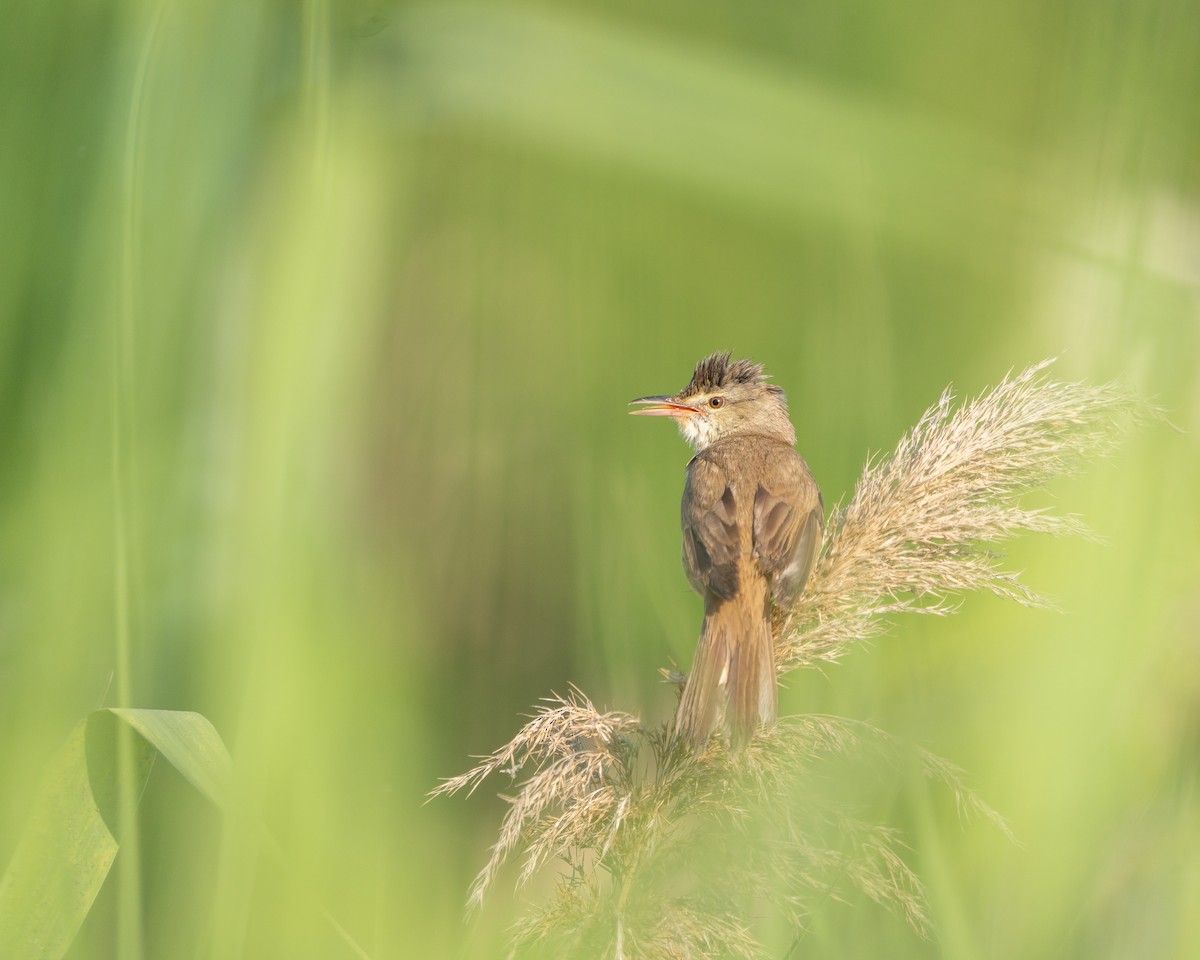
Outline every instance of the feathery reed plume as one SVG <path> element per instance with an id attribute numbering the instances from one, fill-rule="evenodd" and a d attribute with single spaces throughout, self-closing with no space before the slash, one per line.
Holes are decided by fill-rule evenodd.
<path id="1" fill-rule="evenodd" d="M 445 781 L 430 795 L 472 792 L 490 775 L 504 773 L 517 785 L 490 856 L 472 886 L 468 903 L 477 907 L 512 853 L 523 852 L 518 888 L 554 859 L 562 862 L 556 893 L 514 928 L 515 950 L 558 957 L 567 953 L 635 960 L 687 957 L 759 957 L 761 950 L 748 918 L 766 903 L 800 933 L 815 902 L 863 896 L 899 914 L 922 936 L 930 932 L 921 882 L 905 862 L 896 830 L 851 815 L 845 797 L 829 792 L 826 766 L 855 762 L 872 770 L 913 760 L 926 777 L 951 791 L 961 816 L 981 815 L 1010 837 L 1005 821 L 966 786 L 960 768 L 934 754 L 905 745 L 867 723 L 823 715 L 786 716 L 736 750 L 715 736 L 702 751 L 692 751 L 669 725 L 649 729 L 630 713 L 600 711 L 574 686 L 566 697 L 549 697 L 511 741 L 464 774 Z M 1004 380 L 995 389 L 955 410 L 948 390 L 886 460 L 869 462 L 848 505 L 834 513 L 821 559 L 797 605 L 774 623 L 780 672 L 838 658 L 851 642 L 880 634 L 890 614 L 905 611 L 947 614 L 956 595 L 979 589 L 1029 605 L 1044 602 L 987 552 L 987 546 L 1023 532 L 1087 533 L 1080 520 L 1018 505 L 1019 495 L 1113 447 L 1121 420 L 1156 412 L 1117 387 L 1057 382 L 1044 377 L 1045 362 Z"/>
<path id="2" fill-rule="evenodd" d="M 481 904 L 484 893 L 507 857 L 528 836 L 526 859 L 518 884 L 523 884 L 548 860 L 576 848 L 594 847 L 601 834 L 613 835 L 620 825 L 622 808 L 628 800 L 622 794 L 612 765 L 617 755 L 612 749 L 614 739 L 637 728 L 637 719 L 619 712 L 600 713 L 575 686 L 567 697 L 551 695 L 514 739 L 463 775 L 445 780 L 430 796 L 453 794 L 466 787 L 469 796 L 489 774 L 505 770 L 514 780 L 527 766 L 531 770 L 504 818 L 498 840 L 492 849 L 490 859 L 473 883 L 469 901 L 474 907 Z"/>
<path id="3" fill-rule="evenodd" d="M 1034 607 L 1047 602 L 1020 581 L 1016 572 L 1003 569 L 989 547 L 1026 532 L 1087 535 L 1087 528 L 1078 517 L 1057 515 L 1018 504 L 1019 496 L 1057 476 L 1076 473 L 1088 459 L 1114 449 L 1122 424 L 1156 412 L 1115 384 L 1096 386 L 1050 379 L 1042 374 L 1052 359 L 1005 378 L 995 389 L 954 409 L 954 395 L 948 388 L 886 459 L 868 463 L 848 505 L 835 511 L 828 524 L 823 554 L 795 608 L 781 616 L 776 625 L 776 658 L 779 672 L 839 658 L 850 644 L 884 632 L 889 614 L 907 612 L 943 615 L 953 611 L 953 597 L 972 591 L 985 591 Z"/>

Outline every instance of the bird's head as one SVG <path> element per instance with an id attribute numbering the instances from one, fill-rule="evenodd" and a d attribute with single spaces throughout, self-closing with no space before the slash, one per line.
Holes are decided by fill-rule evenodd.
<path id="1" fill-rule="evenodd" d="M 698 452 L 719 440 L 737 435 L 761 435 L 795 444 L 795 432 L 788 416 L 786 398 L 781 387 L 768 383 L 762 365 L 744 359 L 733 361 L 729 352 L 712 354 L 698 364 L 689 384 L 677 394 L 642 397 L 630 402 L 642 407 L 629 412 L 640 415 L 674 417 L 683 436 Z"/>

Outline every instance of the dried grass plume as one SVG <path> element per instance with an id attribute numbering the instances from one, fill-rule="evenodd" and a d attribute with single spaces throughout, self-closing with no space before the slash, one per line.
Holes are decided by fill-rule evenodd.
<path id="1" fill-rule="evenodd" d="M 1157 412 L 1116 384 L 1098 386 L 1054 380 L 1045 375 L 1049 360 L 1005 378 L 991 391 L 956 408 L 952 391 L 948 388 L 888 457 L 867 464 L 849 503 L 830 517 L 823 553 L 796 607 L 777 623 L 777 662 L 780 672 L 840 657 L 850 644 L 880 634 L 892 614 L 906 612 L 944 615 L 954 610 L 953 597 L 982 590 L 1027 605 L 1043 605 L 1046 601 L 1019 580 L 1017 572 L 1004 568 L 992 548 L 1023 533 L 1087 534 L 1080 518 L 1022 506 L 1020 496 L 1058 476 L 1076 473 L 1088 462 L 1115 449 L 1123 425 Z"/>

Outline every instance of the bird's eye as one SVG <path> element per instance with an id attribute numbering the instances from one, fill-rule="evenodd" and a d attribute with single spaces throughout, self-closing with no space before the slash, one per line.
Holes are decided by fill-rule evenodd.
<path id="1" fill-rule="evenodd" d="M 709 406 L 714 409 L 720 408 L 724 403 L 724 398 L 720 396 L 715 396 L 710 398 L 709 402 Z"/>

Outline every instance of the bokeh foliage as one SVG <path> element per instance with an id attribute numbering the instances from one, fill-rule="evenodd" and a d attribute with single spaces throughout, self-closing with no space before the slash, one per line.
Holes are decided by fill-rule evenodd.
<path id="1" fill-rule="evenodd" d="M 888 772 L 867 793 L 911 843 L 939 937 L 924 943 L 869 905 L 828 904 L 799 955 L 1190 957 L 1200 950 L 1200 753 L 1200 450 L 1200 240 L 1199 9 L 1187 2 L 742 4 L 721 0 L 536 4 L 66 2 L 15 5 L 0 38 L 0 860 L 15 849 L 42 771 L 79 720 L 100 705 L 196 710 L 214 722 L 235 758 L 230 811 L 223 819 L 161 764 L 140 808 L 140 889 L 145 956 L 336 957 L 344 949 L 312 906 L 312 889 L 372 956 L 497 955 L 516 907 L 500 895 L 468 926 L 461 907 L 503 809 L 496 798 L 421 806 L 430 785 L 508 739 L 536 698 L 577 681 L 598 704 L 665 719 L 673 702 L 656 668 L 689 658 L 700 614 L 678 566 L 677 502 L 686 450 L 667 430 L 624 418 L 628 398 L 681 387 L 698 357 L 725 347 L 765 362 L 789 395 L 803 451 L 831 502 L 844 498 L 869 452 L 888 448 L 950 380 L 971 392 L 1049 354 L 1073 380 L 1121 378 L 1168 409 L 1175 425 L 1138 432 L 1115 459 L 1051 490 L 1060 509 L 1082 513 L 1108 542 L 1021 541 L 1009 561 L 1065 612 L 1021 611 L 978 597 L 947 622 L 913 624 L 784 691 L 782 707 L 865 718 L 955 760 L 1014 828 L 1021 846 L 958 820 L 916 773 Z M 113 957 L 123 895 L 106 886 L 70 956 Z M 289 857 L 286 872 L 257 843 L 264 820 Z"/>

